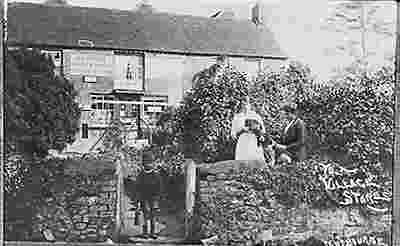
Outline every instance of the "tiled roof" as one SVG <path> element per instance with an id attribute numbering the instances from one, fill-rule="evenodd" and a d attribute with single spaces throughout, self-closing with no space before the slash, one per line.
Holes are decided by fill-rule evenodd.
<path id="1" fill-rule="evenodd" d="M 141 12 L 69 6 L 63 7 L 29 3 L 13 3 L 8 10 L 8 42 L 13 43 L 45 44 L 69 46 L 77 46 L 80 39 L 90 40 L 94 42 L 95 47 L 129 49 L 150 50 L 172 52 L 219 54 L 272 57 L 285 57 L 274 38 L 272 33 L 265 27 L 257 27 L 252 22 L 244 20 L 215 19 L 185 15 L 177 15 L 155 12 L 146 14 Z"/>

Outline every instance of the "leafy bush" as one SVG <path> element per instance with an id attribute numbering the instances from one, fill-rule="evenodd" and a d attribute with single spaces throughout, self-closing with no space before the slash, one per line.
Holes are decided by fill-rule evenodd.
<path id="1" fill-rule="evenodd" d="M 252 105 L 260 112 L 263 117 L 266 130 L 275 140 L 279 139 L 282 131 L 288 122 L 279 112 L 279 110 L 283 103 L 292 102 L 298 102 L 303 100 L 305 92 L 311 87 L 314 82 L 309 68 L 299 62 L 291 61 L 281 67 L 279 71 L 264 70 L 259 74 L 250 90 L 250 97 Z"/>
<path id="2" fill-rule="evenodd" d="M 332 206 L 333 204 L 326 195 L 323 186 L 319 180 L 320 168 L 320 164 L 329 164 L 334 162 L 328 160 L 324 160 L 315 155 L 303 162 L 299 162 L 294 164 L 282 164 L 262 169 L 244 170 L 237 175 L 236 179 L 242 182 L 250 185 L 257 191 L 263 191 L 268 190 L 279 202 L 281 204 L 288 207 L 298 207 L 301 203 L 308 204 L 313 207 L 322 208 L 327 208 Z"/>
<path id="3" fill-rule="evenodd" d="M 263 116 L 266 128 L 274 139 L 278 138 L 287 121 L 279 115 L 279 108 L 282 103 L 289 101 L 298 103 L 300 111 L 300 117 L 305 121 L 308 135 L 307 143 L 310 152 L 316 152 L 325 151 L 338 154 L 332 158 L 343 159 L 349 164 L 362 165 L 368 165 L 377 172 L 381 172 L 382 168 L 378 162 L 383 162 L 389 167 L 392 159 L 393 119 L 393 71 L 389 68 L 382 68 L 374 73 L 356 74 L 354 78 L 348 75 L 343 79 L 336 78 L 340 83 L 324 85 L 315 83 L 307 66 L 295 62 L 291 62 L 281 68 L 279 72 L 266 71 L 260 74 L 256 80 L 255 85 L 250 92 L 253 103 Z M 349 158 L 345 159 L 348 154 Z"/>
<path id="4" fill-rule="evenodd" d="M 390 87 L 391 76 L 384 72 L 379 71 L 373 75 L 364 77 L 359 85 L 355 86 L 344 85 L 340 87 L 324 86 L 316 87 L 309 91 L 305 98 L 300 104 L 301 114 L 309 129 L 309 131 L 315 133 L 318 137 L 318 148 L 326 148 L 348 154 L 350 158 L 348 161 L 356 166 L 361 165 L 367 165 L 374 169 L 380 169 L 378 162 L 382 162 L 391 163 L 393 138 L 393 94 Z"/>
<path id="5" fill-rule="evenodd" d="M 174 131 L 173 131 L 175 127 L 173 124 L 174 123 L 173 119 L 174 115 L 176 112 L 174 107 L 169 107 L 168 109 L 161 113 L 156 123 L 156 127 L 153 132 L 152 139 L 152 141 L 153 145 L 158 146 L 165 146 L 172 145 L 174 141 L 174 135 L 175 137 Z"/>
<path id="6" fill-rule="evenodd" d="M 186 96 L 182 106 L 164 115 L 163 126 L 159 136 L 163 136 L 164 143 L 168 143 L 179 147 L 186 157 L 191 157 L 200 161 L 213 162 L 220 160 L 233 159 L 234 143 L 229 135 L 230 125 L 233 114 L 238 110 L 245 96 L 249 93 L 252 105 L 263 117 L 267 132 L 275 139 L 279 138 L 283 129 L 287 122 L 279 113 L 281 104 L 290 101 L 298 103 L 300 111 L 300 117 L 306 122 L 309 153 L 332 152 L 331 158 L 354 166 L 367 165 L 374 171 L 382 174 L 382 166 L 378 163 L 385 163 L 389 168 L 392 159 L 393 119 L 393 71 L 388 68 L 383 68 L 373 73 L 356 74 L 354 78 L 347 76 L 343 79 L 335 78 L 341 82 L 327 85 L 315 83 L 309 68 L 301 63 L 290 62 L 277 72 L 271 71 L 265 71 L 258 76 L 248 92 L 247 89 L 249 84 L 241 74 L 229 67 L 224 69 L 217 76 L 218 64 L 199 73 L 194 89 Z"/>
<path id="7" fill-rule="evenodd" d="M 173 116 L 172 126 L 175 137 L 173 143 L 179 146 L 185 157 L 207 162 L 213 162 L 221 160 L 233 159 L 234 153 L 234 143 L 230 134 L 231 122 L 235 113 L 239 111 L 243 102 L 248 94 L 248 82 L 245 75 L 237 71 L 231 66 L 222 67 L 216 64 L 204 70 L 197 74 L 194 88 L 188 92 L 183 101 L 181 106 L 177 109 Z"/>
<path id="8" fill-rule="evenodd" d="M 55 75 L 54 70 L 54 63 L 36 50 L 32 50 L 20 49 L 7 52 L 6 63 L 5 94 L 5 139 L 7 149 L 11 149 L 30 154 L 36 154 L 40 156 L 46 156 L 49 149 L 54 149 L 61 150 L 69 143 L 73 143 L 78 126 L 80 115 L 79 107 L 75 100 L 77 94 L 72 85 L 64 78 Z"/>

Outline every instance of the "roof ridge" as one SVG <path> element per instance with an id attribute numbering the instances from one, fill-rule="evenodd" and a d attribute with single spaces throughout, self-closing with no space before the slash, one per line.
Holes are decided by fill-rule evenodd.
<path id="1" fill-rule="evenodd" d="M 116 13 L 133 13 L 139 15 L 147 16 L 164 15 L 179 17 L 185 17 L 198 19 L 207 20 L 218 22 L 224 22 L 245 23 L 253 25 L 250 19 L 236 18 L 229 19 L 219 18 L 212 18 L 204 16 L 188 14 L 175 13 L 171 12 L 161 11 L 156 11 L 149 13 L 142 13 L 137 10 L 132 10 L 112 8 L 96 7 L 87 6 L 71 5 L 73 4 L 65 5 L 48 5 L 44 3 L 22 2 L 9 2 L 9 8 L 16 7 L 20 7 L 26 5 L 36 6 L 40 6 L 50 8 L 65 8 L 72 9 L 70 8 L 79 9 L 83 9 L 88 10 L 92 9 L 109 11 Z"/>
<path id="2" fill-rule="evenodd" d="M 135 11 L 94 7 L 70 6 L 53 6 L 37 3 L 25 3 L 21 2 L 9 8 L 9 40 L 18 43 L 41 44 L 45 43 L 63 46 L 78 46 L 78 40 L 83 38 L 93 41 L 96 47 L 126 47 L 132 49 L 174 51 L 180 51 L 190 53 L 219 53 L 274 57 L 286 57 L 276 42 L 273 34 L 267 26 L 259 27 L 247 20 L 237 19 L 232 20 L 216 19 L 200 16 L 186 15 L 163 12 L 158 12 L 146 14 Z"/>

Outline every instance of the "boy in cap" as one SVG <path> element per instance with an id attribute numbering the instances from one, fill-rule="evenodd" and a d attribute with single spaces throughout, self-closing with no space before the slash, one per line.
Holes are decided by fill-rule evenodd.
<path id="1" fill-rule="evenodd" d="M 154 164 L 154 159 L 152 151 L 143 151 L 142 158 L 143 168 L 139 174 L 137 179 L 138 185 L 138 190 L 139 200 L 144 217 L 143 232 L 143 237 L 156 239 L 157 237 L 155 233 L 155 210 L 156 212 L 155 204 L 160 195 L 161 191 L 161 183 L 160 176 Z M 148 223 L 150 220 L 150 234 L 148 234 Z"/>

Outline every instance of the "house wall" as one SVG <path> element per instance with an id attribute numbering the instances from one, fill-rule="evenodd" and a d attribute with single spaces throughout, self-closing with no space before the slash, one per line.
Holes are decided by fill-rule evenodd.
<path id="1" fill-rule="evenodd" d="M 192 79 L 195 74 L 209 67 L 217 62 L 217 56 L 195 56 L 168 54 L 144 53 L 144 91 L 146 95 L 155 95 L 168 96 L 168 105 L 177 105 L 183 98 L 185 92 L 192 87 Z M 115 74 L 118 67 L 111 64 L 117 59 L 113 55 L 113 51 L 105 51 L 87 50 L 81 52 L 91 54 L 88 60 L 75 56 L 75 64 L 81 64 L 83 71 L 87 71 L 90 66 L 90 72 L 89 76 L 96 79 L 94 83 L 90 83 L 84 82 L 84 74 L 81 75 L 71 74 L 71 66 L 69 58 L 76 53 L 72 50 L 64 50 L 62 56 L 62 61 L 59 70 L 64 72 L 64 75 L 73 83 L 74 87 L 78 92 L 78 96 L 77 100 L 82 107 L 87 108 L 91 105 L 90 93 L 107 94 L 113 94 Z M 269 66 L 276 70 L 282 62 L 281 60 L 266 60 L 229 57 L 227 62 L 240 70 L 248 74 L 250 79 L 256 76 L 257 72 L 265 66 Z M 73 144 L 68 146 L 66 151 L 70 152 L 87 152 L 97 141 L 105 130 L 103 129 L 94 129 L 89 126 L 88 138 L 82 139 L 82 128 L 76 135 L 76 140 Z M 82 124 L 88 122 L 89 116 L 89 111 L 83 111 L 82 114 L 80 128 Z M 140 97 L 136 92 L 132 92 L 130 101 Z M 80 65 L 75 65 L 75 69 L 80 69 Z M 54 51 L 50 55 L 55 55 Z M 92 62 L 96 64 L 88 64 Z"/>
<path id="2" fill-rule="evenodd" d="M 147 53 L 145 56 L 145 67 L 146 73 L 145 87 L 147 91 L 153 94 L 163 94 L 168 95 L 168 101 L 170 105 L 175 105 L 182 99 L 184 92 L 192 87 L 192 80 L 194 75 L 216 63 L 216 57 L 202 56 L 189 56 L 160 54 L 153 54 Z M 252 79 L 256 76 L 258 71 L 268 67 L 276 71 L 282 63 L 282 60 L 264 59 L 248 59 L 246 58 L 228 57 L 228 63 L 234 66 L 241 71 L 248 74 L 248 78 Z"/>
<path id="3" fill-rule="evenodd" d="M 145 63 L 146 76 L 145 85 L 147 91 L 152 94 L 157 94 L 168 95 L 168 104 L 175 105 L 181 101 L 183 93 L 188 89 L 191 88 L 191 82 L 194 74 L 210 66 L 216 62 L 215 57 L 195 57 L 179 55 L 159 54 L 146 54 Z"/>

